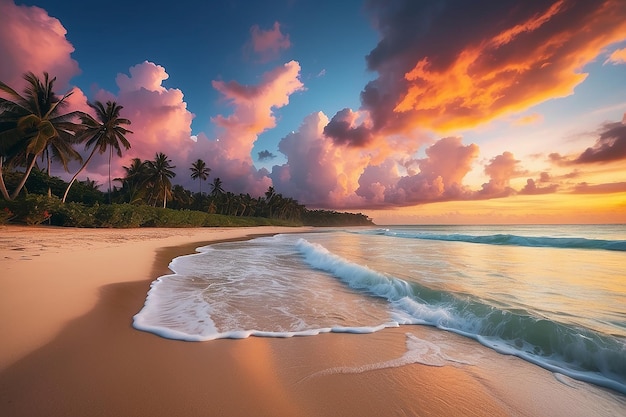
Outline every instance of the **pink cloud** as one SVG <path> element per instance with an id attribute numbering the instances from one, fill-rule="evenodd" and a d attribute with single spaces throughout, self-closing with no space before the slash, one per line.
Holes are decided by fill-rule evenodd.
<path id="1" fill-rule="evenodd" d="M 558 188 L 558 184 L 552 184 L 548 186 L 541 187 L 537 185 L 537 182 L 542 182 L 542 180 L 536 181 L 532 179 L 527 179 L 527 183 L 519 193 L 525 195 L 534 195 L 547 194 L 556 192 Z"/>
<path id="2" fill-rule="evenodd" d="M 261 133 L 276 126 L 274 110 L 288 105 L 290 95 L 302 90 L 304 86 L 300 80 L 300 64 L 295 61 L 291 61 L 264 74 L 259 85 L 245 86 L 235 81 L 212 81 L 213 87 L 221 93 L 224 101 L 234 108 L 229 116 L 219 115 L 211 119 L 218 129 L 218 139 L 213 141 L 208 141 L 211 152 L 206 161 L 211 168 L 213 177 L 220 177 L 224 183 L 226 188 L 235 192 L 248 192 L 254 195 L 261 195 L 271 183 L 266 170 L 256 170 L 251 155 L 254 144 Z M 197 140 L 201 144 L 201 137 Z"/>
<path id="3" fill-rule="evenodd" d="M 482 186 L 479 194 L 485 197 L 492 198 L 507 196 L 516 193 L 509 185 L 511 179 L 524 175 L 527 171 L 520 170 L 519 165 L 520 161 L 515 159 L 512 153 L 507 151 L 491 159 L 489 163 L 484 167 L 484 172 L 491 177 L 490 181 Z"/>
<path id="4" fill-rule="evenodd" d="M 67 32 L 59 20 L 48 15 L 46 11 L 38 7 L 16 6 L 13 1 L 1 0 L 0 5 L 0 14 L 2 22 L 0 26 L 0 55 L 2 62 L 0 66 L 0 80 L 7 84 L 19 92 L 25 86 L 22 76 L 25 72 L 30 71 L 41 77 L 44 71 L 57 78 L 55 88 L 64 92 L 69 88 L 69 80 L 80 72 L 78 64 L 71 56 L 74 51 L 74 47 L 66 38 Z"/>
<path id="5" fill-rule="evenodd" d="M 169 77 L 163 67 L 151 62 L 146 61 L 129 68 L 130 75 L 118 74 L 116 81 L 120 91 L 116 93 L 100 90 L 95 94 L 95 99 L 104 102 L 111 100 L 122 106 L 120 116 L 131 120 L 130 128 L 134 133 L 127 136 L 132 148 L 124 152 L 121 160 L 115 157 L 112 163 L 112 177 L 120 177 L 124 175 L 123 165 L 129 165 L 131 158 L 153 159 L 157 152 L 164 152 L 178 168 L 176 172 L 180 175 L 186 175 L 192 159 L 191 153 L 195 144 L 191 137 L 191 123 L 194 116 L 187 108 L 182 91 L 174 88 L 167 89 L 160 84 Z M 108 153 L 93 158 L 84 175 L 103 183 L 107 182 L 104 174 L 108 171 Z"/>
<path id="6" fill-rule="evenodd" d="M 291 61 L 263 75 L 261 84 L 253 86 L 245 86 L 236 82 L 212 81 L 213 87 L 221 93 L 224 100 L 234 107 L 233 113 L 228 116 L 219 115 L 211 119 L 220 129 L 219 137 L 221 146 L 227 157 L 233 159 L 239 159 L 249 161 L 252 148 L 259 134 L 268 129 L 275 127 L 276 121 L 272 110 L 287 105 L 291 94 L 303 90 L 304 86 L 299 78 L 300 66 L 297 61 Z"/>
<path id="7" fill-rule="evenodd" d="M 405 205 L 447 200 L 469 198 L 470 191 L 463 186 L 462 181 L 465 176 L 471 169 L 471 165 L 478 155 L 479 149 L 476 144 L 463 145 L 460 137 L 447 137 L 438 141 L 426 149 L 426 158 L 417 161 L 419 172 L 402 177 L 398 181 L 396 185 L 385 192 L 385 201 L 399 205 Z"/>
<path id="8" fill-rule="evenodd" d="M 248 47 L 259 57 L 262 62 L 266 62 L 278 58 L 281 50 L 288 49 L 291 45 L 290 39 L 288 34 L 282 34 L 279 22 L 275 22 L 271 30 L 263 30 L 257 25 L 252 26 L 250 30 L 251 35 L 251 39 Z"/>
<path id="9" fill-rule="evenodd" d="M 166 90 L 162 85 L 163 81 L 169 78 L 169 76 L 166 72 L 164 67 L 147 61 L 129 68 L 130 76 L 119 73 L 116 78 L 116 83 L 122 92 L 138 91 L 143 88 L 149 91 L 158 92 L 165 92 Z"/>
<path id="10" fill-rule="evenodd" d="M 364 198 L 368 203 L 368 205 L 381 206 L 385 205 L 385 192 L 393 188 L 396 184 L 401 176 L 398 165 L 393 159 L 390 158 L 377 165 L 369 165 L 364 169 L 363 173 L 359 178 L 359 187 L 356 191 L 356 194 Z"/>
<path id="11" fill-rule="evenodd" d="M 291 133 L 281 140 L 279 149 L 288 159 L 286 164 L 279 166 L 274 166 L 271 175 L 275 188 L 280 192 L 290 196 L 305 204 L 316 207 L 340 207 L 357 206 L 363 204 L 365 200 L 356 195 L 355 191 L 359 186 L 358 181 L 360 176 L 370 160 L 369 156 L 362 154 L 359 150 L 336 144 L 324 135 L 324 128 L 328 123 L 328 119 L 322 112 L 317 112 L 306 117 L 297 132 Z"/>

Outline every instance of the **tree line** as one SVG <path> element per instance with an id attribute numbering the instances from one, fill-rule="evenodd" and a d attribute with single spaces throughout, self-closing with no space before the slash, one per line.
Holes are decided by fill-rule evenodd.
<path id="1" fill-rule="evenodd" d="M 195 160 L 189 168 L 191 178 L 198 182 L 198 192 L 193 192 L 180 185 L 173 185 L 172 180 L 176 175 L 172 160 L 162 152 L 157 152 L 152 160 L 132 159 L 128 166 L 123 166 L 124 176 L 120 178 L 111 178 L 111 164 L 114 154 L 119 157 L 132 146 L 129 140 L 131 120 L 121 117 L 122 106 L 113 101 L 88 103 L 96 117 L 81 111 L 65 112 L 71 92 L 59 96 L 54 93 L 55 78 L 44 72 L 42 80 L 30 71 L 22 76 L 27 84 L 22 94 L 0 81 L 0 89 L 8 98 L 0 97 L 0 194 L 5 201 L 12 201 L 29 192 L 43 193 L 60 198 L 62 202 L 97 203 L 142 205 L 183 210 L 196 210 L 211 214 L 247 217 L 262 217 L 320 225 L 329 224 L 372 224 L 365 215 L 321 210 L 311 211 L 294 199 L 285 197 L 270 186 L 263 196 L 254 197 L 248 194 L 236 194 L 225 190 L 220 177 L 213 178 L 208 191 L 204 192 L 201 185 L 209 178 L 211 170 L 202 159 Z M 99 185 L 88 178 L 82 181 L 78 179 L 96 153 L 108 155 L 108 181 L 106 194 L 99 190 Z M 50 175 L 52 162 L 57 163 L 67 172 L 70 161 L 80 161 L 80 167 L 68 183 Z M 84 159 L 76 148 L 83 145 L 89 155 Z"/>

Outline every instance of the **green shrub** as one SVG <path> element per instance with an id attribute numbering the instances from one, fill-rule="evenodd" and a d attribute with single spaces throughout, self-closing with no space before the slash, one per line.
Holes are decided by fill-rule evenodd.
<path id="1" fill-rule="evenodd" d="M 28 225 L 36 225 L 46 222 L 50 222 L 53 215 L 58 212 L 61 201 L 55 197 L 49 197 L 45 195 L 29 194 L 10 202 L 6 202 L 8 210 L 13 213 L 12 221 L 19 223 L 24 223 Z"/>
<path id="2" fill-rule="evenodd" d="M 14 215 L 12 211 L 5 205 L 0 205 L 0 225 L 5 224 L 7 224 Z"/>
<path id="3" fill-rule="evenodd" d="M 97 206 L 89 207 L 79 203 L 70 202 L 61 205 L 51 218 L 51 224 L 59 226 L 89 228 L 98 227 L 95 214 Z"/>
<path id="4" fill-rule="evenodd" d="M 151 223 L 153 215 L 151 207 L 141 206 L 137 206 L 129 204 L 114 204 L 110 205 L 105 205 L 97 206 L 95 214 L 97 227 L 118 228 L 128 228 L 139 227 Z"/>
<path id="5" fill-rule="evenodd" d="M 40 224 L 46 222 L 56 226 L 79 227 L 125 228 L 146 227 L 233 227 L 275 225 L 280 226 L 298 226 L 302 223 L 259 217 L 247 217 L 212 214 L 200 211 L 188 210 L 178 210 L 142 205 L 120 204 L 96 204 L 92 206 L 73 202 L 62 203 L 57 197 L 50 197 L 43 195 L 30 194 L 13 201 L 0 200 L 0 224 L 5 224 L 9 222 L 24 223 L 30 225 Z"/>

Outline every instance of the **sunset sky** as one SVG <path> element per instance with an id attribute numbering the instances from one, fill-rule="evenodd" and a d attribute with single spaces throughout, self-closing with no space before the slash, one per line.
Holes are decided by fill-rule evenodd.
<path id="1" fill-rule="evenodd" d="M 271 185 L 281 193 L 310 207 L 364 212 L 378 224 L 425 223 L 626 223 L 626 0 L 442 1 L 386 0 L 152 1 L 0 0 L 0 80 L 21 91 L 26 70 L 41 75 L 45 70 L 57 78 L 57 94 L 73 89 L 72 108 L 87 110 L 86 100 L 114 100 L 124 107 L 121 114 L 132 121 L 131 149 L 113 163 L 114 175 L 121 177 L 131 158 L 153 159 L 156 152 L 165 152 L 177 167 L 174 182 L 197 191 L 188 167 L 200 157 L 212 169 L 208 182 L 219 176 L 228 191 L 259 196 Z M 84 176 L 106 184 L 106 156 L 92 162 Z M 67 177 L 58 166 L 53 175 Z"/>

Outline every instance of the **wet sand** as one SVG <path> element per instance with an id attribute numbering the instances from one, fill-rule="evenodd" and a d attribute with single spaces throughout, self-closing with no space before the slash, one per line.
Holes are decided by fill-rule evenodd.
<path id="1" fill-rule="evenodd" d="M 250 235 L 302 231 L 294 228 L 160 229 L 80 229 L 0 227 L 0 416 L 463 416 L 616 416 L 626 408 L 626 398 L 614 392 L 555 375 L 519 359 L 499 354 L 465 338 L 422 326 L 404 326 L 366 335 L 326 334 L 309 337 L 218 340 L 197 343 L 170 340 L 132 328 L 132 318 L 142 307 L 151 281 L 168 272 L 168 261 L 212 241 L 243 239 Z M 460 360 L 436 367 L 417 363 L 393 366 L 406 352 L 407 334 L 438 346 L 445 355 Z"/>

